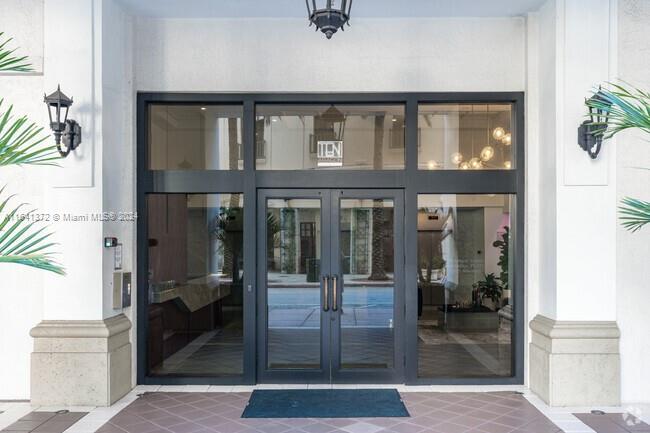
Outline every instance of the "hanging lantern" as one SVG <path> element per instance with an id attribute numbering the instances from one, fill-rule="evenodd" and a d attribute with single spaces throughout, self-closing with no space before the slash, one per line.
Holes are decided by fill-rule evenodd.
<path id="1" fill-rule="evenodd" d="M 327 39 L 331 39 L 332 35 L 338 31 L 338 29 L 344 30 L 344 25 L 349 23 L 350 15 L 352 4 L 352 0 L 306 0 L 306 4 L 308 12 L 308 18 L 310 22 L 310 26 L 315 24 L 317 32 L 319 29 L 326 35 Z"/>

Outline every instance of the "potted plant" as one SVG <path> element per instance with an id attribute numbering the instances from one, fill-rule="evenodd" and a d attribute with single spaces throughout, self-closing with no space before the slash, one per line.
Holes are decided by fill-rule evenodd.
<path id="1" fill-rule="evenodd" d="M 453 331 L 494 331 L 498 329 L 499 323 L 497 308 L 489 308 L 483 304 L 485 299 L 491 299 L 493 306 L 498 306 L 503 292 L 503 288 L 498 278 L 492 273 L 485 275 L 484 279 L 476 282 L 472 286 L 472 303 L 468 306 L 455 305 L 446 307 L 446 328 Z"/>
<path id="2" fill-rule="evenodd" d="M 483 303 L 483 299 L 489 299 L 492 301 L 495 311 L 498 310 L 498 306 L 503 292 L 502 282 L 496 277 L 494 273 L 486 274 L 484 280 L 481 280 L 473 284 L 473 294 L 474 306 L 478 311 L 482 311 Z"/>

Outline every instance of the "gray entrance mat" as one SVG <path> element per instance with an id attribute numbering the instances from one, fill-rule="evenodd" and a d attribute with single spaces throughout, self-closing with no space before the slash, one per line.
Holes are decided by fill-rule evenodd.
<path id="1" fill-rule="evenodd" d="M 297 389 L 293 390 L 255 390 L 252 394 L 248 403 L 241 418 L 351 418 L 410 417 L 409 413 L 396 389 L 316 389 L 312 390 Z"/>

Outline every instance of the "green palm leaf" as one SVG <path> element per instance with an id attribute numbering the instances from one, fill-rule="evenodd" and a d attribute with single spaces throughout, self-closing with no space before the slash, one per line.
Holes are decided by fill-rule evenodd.
<path id="1" fill-rule="evenodd" d="M 619 208 L 623 227 L 632 232 L 636 232 L 642 228 L 647 224 L 650 224 L 650 202 L 648 202 L 628 197 L 627 197 L 620 201 L 622 205 Z"/>
<path id="2" fill-rule="evenodd" d="M 13 106 L 9 106 L 7 110 L 3 112 L 2 107 L 3 99 L 0 99 L 0 166 L 15 165 L 55 165 L 60 156 L 54 145 L 40 145 L 49 137 L 43 134 L 43 127 L 38 127 L 34 122 L 29 122 L 26 116 L 14 118 L 12 114 L 13 110 Z"/>
<path id="3" fill-rule="evenodd" d="M 18 213 L 27 205 L 20 204 L 11 208 L 4 216 L 0 216 L 0 263 L 11 263 L 24 265 L 56 273 L 62 275 L 66 275 L 63 267 L 53 259 L 54 253 L 48 250 L 56 244 L 48 241 L 52 234 L 45 231 L 46 227 L 40 227 L 31 217 L 34 211 L 30 209 L 23 214 Z M 13 195 L 0 200 L 0 213 L 9 208 L 10 202 L 14 197 Z M 4 191 L 4 186 L 0 191 L 0 196 Z"/>
<path id="4" fill-rule="evenodd" d="M 590 108 L 604 111 L 607 115 L 607 123 L 597 124 L 604 127 L 595 135 L 601 135 L 605 138 L 610 138 L 618 133 L 627 129 L 636 128 L 650 134 L 650 93 L 631 86 L 631 90 L 624 86 L 610 83 L 610 89 L 602 88 L 598 90 L 599 98 L 593 98 L 586 101 L 586 105 Z M 619 209 L 622 226 L 633 233 L 650 223 L 650 203 L 626 196 L 621 202 Z"/>
<path id="5" fill-rule="evenodd" d="M 636 88 L 628 89 L 620 85 L 610 83 L 611 89 L 600 88 L 598 94 L 601 98 L 594 98 L 586 101 L 586 105 L 590 108 L 604 110 L 607 114 L 607 128 L 600 131 L 604 138 L 610 138 L 624 130 L 632 128 L 638 128 L 650 134 L 650 94 L 641 90 Z"/>
<path id="6" fill-rule="evenodd" d="M 10 49 L 8 48 L 8 44 L 12 41 L 12 37 L 2 41 L 4 33 L 0 31 L 0 71 L 13 72 L 29 72 L 33 71 L 31 64 L 27 61 L 28 57 L 24 56 L 18 57 L 13 55 L 18 48 Z"/>

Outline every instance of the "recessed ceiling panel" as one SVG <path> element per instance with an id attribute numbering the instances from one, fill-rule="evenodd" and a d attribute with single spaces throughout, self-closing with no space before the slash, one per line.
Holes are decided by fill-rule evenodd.
<path id="1" fill-rule="evenodd" d="M 297 18 L 306 17 L 307 9 L 303 0 L 142 0 L 117 0 L 135 15 L 162 18 L 241 18 L 250 17 L 261 18 L 266 17 L 271 18 L 288 17 Z M 406 0 L 399 1 L 390 0 L 354 0 L 352 14 L 353 18 L 358 17 L 378 18 L 407 17 L 502 17 L 520 16 L 538 9 L 545 0 Z"/>

